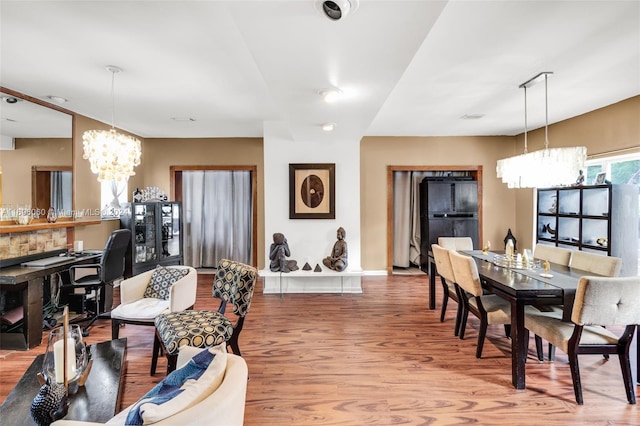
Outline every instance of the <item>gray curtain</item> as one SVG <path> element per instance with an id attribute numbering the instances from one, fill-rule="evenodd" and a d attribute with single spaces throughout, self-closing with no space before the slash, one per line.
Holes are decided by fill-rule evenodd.
<path id="1" fill-rule="evenodd" d="M 253 265 L 252 252 L 252 217 L 253 207 L 252 202 L 251 171 L 184 171 L 182 192 L 184 216 L 184 250 L 185 264 L 195 267 L 216 267 L 219 260 L 225 258 Z"/>
<path id="2" fill-rule="evenodd" d="M 420 265 L 420 200 L 419 185 L 422 179 L 427 176 L 433 174 L 432 172 L 410 171 L 396 171 L 393 176 L 393 196 L 393 266 L 408 268 L 411 264 Z"/>
<path id="3" fill-rule="evenodd" d="M 70 212 L 72 208 L 72 172 L 68 171 L 51 171 L 50 176 L 51 181 L 50 194 L 51 205 L 57 212 L 66 211 Z"/>

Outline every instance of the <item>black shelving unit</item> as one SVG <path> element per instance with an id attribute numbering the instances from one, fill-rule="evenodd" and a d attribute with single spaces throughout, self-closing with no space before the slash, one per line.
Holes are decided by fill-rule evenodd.
<path id="1" fill-rule="evenodd" d="M 182 208 L 180 202 L 163 201 L 159 202 L 138 202 L 126 204 L 124 209 L 125 213 L 121 215 L 120 220 L 121 228 L 132 230 L 132 241 L 126 255 L 125 277 L 129 277 L 154 268 L 159 264 L 166 266 L 183 264 L 182 237 Z"/>
<path id="2" fill-rule="evenodd" d="M 543 188 L 537 190 L 537 242 L 572 249 L 588 251 L 623 258 L 622 274 L 628 276 L 637 275 L 638 259 L 638 188 L 633 185 L 607 185 Z"/>
<path id="3" fill-rule="evenodd" d="M 478 188 L 477 181 L 469 177 L 444 178 L 438 177 L 425 177 L 420 184 L 420 216 L 421 238 L 421 268 L 424 272 L 429 273 L 428 256 L 432 244 L 437 243 L 438 237 L 470 237 L 475 248 L 479 248 Z"/>

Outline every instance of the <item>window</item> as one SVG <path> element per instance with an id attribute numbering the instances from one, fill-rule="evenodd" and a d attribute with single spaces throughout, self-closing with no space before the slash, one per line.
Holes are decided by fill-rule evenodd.
<path id="1" fill-rule="evenodd" d="M 586 163 L 587 169 L 586 184 L 594 184 L 598 174 L 602 172 L 606 172 L 606 180 L 614 184 L 634 184 L 640 186 L 640 153 L 631 154 L 612 157 L 605 157 L 588 160 Z"/>
<path id="2" fill-rule="evenodd" d="M 101 182 L 101 201 L 102 217 L 105 218 L 120 217 L 120 209 L 122 204 L 127 202 L 128 182 L 107 181 L 105 182 Z"/>
<path id="3" fill-rule="evenodd" d="M 597 175 L 602 172 L 606 172 L 606 180 L 614 184 L 632 184 L 638 186 L 638 201 L 640 209 L 640 153 L 634 153 L 623 155 L 610 157 L 606 157 L 588 160 L 586 163 L 587 171 L 586 183 L 590 184 L 594 183 Z M 640 250 L 638 256 L 638 271 L 640 271 Z M 638 225 L 640 228 L 640 220 L 638 220 Z"/>

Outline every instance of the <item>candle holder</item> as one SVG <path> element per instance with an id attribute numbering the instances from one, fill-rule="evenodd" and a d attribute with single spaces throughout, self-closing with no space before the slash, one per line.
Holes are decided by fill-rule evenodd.
<path id="1" fill-rule="evenodd" d="M 88 360 L 86 346 L 83 340 L 82 331 L 79 325 L 69 325 L 67 333 L 67 364 L 66 366 L 69 389 L 69 395 L 74 394 L 78 391 L 79 380 L 87 366 Z M 53 330 L 50 332 L 43 363 L 43 373 L 50 383 L 64 384 L 64 342 L 63 338 L 65 330 L 61 327 Z"/>

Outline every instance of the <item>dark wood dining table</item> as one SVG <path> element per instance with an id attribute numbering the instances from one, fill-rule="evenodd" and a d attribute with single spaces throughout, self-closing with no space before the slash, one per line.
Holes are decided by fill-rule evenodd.
<path id="1" fill-rule="evenodd" d="M 534 274 L 524 275 L 522 270 L 507 268 L 495 265 L 491 260 L 495 254 L 491 252 L 484 256 L 481 251 L 465 251 L 464 253 L 472 256 L 476 262 L 483 287 L 510 302 L 511 308 L 511 346 L 512 368 L 512 384 L 518 389 L 526 388 L 525 375 L 525 365 L 528 349 L 528 341 L 524 324 L 525 305 L 546 305 L 553 304 L 560 305 L 564 303 L 564 292 L 563 288 L 537 278 Z M 564 266 L 551 264 L 551 274 L 562 274 L 572 278 L 574 282 L 573 288 L 574 292 L 580 276 L 585 275 L 584 271 L 573 271 Z"/>
<path id="2" fill-rule="evenodd" d="M 564 320 L 569 320 L 576 288 L 580 277 L 598 275 L 593 273 L 550 262 L 550 279 L 539 275 L 545 271 L 541 269 L 528 270 L 502 267 L 497 265 L 493 262 L 494 256 L 499 254 L 490 252 L 484 254 L 479 250 L 460 251 L 474 258 L 483 287 L 510 302 L 511 310 L 511 346 L 512 368 L 512 383 L 516 389 L 526 389 L 525 370 L 525 363 L 528 351 L 528 343 L 527 334 L 524 325 L 524 314 L 526 305 L 564 305 Z M 435 309 L 435 266 L 429 258 L 430 272 L 429 305 L 430 309 Z M 640 358 L 636 352 L 640 352 L 640 340 L 630 356 L 632 360 L 632 368 L 637 381 L 640 370 Z"/>

